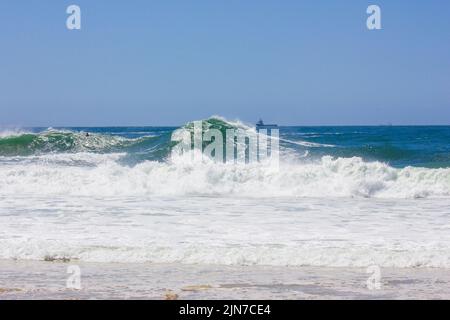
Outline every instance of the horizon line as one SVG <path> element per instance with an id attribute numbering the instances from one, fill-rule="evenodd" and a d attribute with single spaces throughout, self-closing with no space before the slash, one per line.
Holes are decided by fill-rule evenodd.
<path id="1" fill-rule="evenodd" d="M 0 129 L 9 129 L 32 128 L 127 128 L 158 127 L 177 128 L 181 127 L 187 123 L 192 122 L 191 121 L 178 125 L 46 125 L 48 126 L 42 125 L 0 125 Z M 279 127 L 344 127 L 449 127 L 450 124 L 321 124 L 307 124 L 309 125 L 298 124 L 294 125 L 278 124 Z M 203 121 L 207 119 L 197 120 L 198 121 Z M 249 124 L 247 123 L 243 122 L 245 124 Z"/>

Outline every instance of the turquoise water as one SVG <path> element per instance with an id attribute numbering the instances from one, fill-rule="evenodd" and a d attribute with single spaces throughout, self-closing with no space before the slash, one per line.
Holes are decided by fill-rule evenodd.
<path id="1" fill-rule="evenodd" d="M 299 139 L 316 143 L 333 145 L 335 148 L 310 148 L 310 155 L 317 157 L 328 155 L 339 157 L 360 157 L 368 161 L 382 161 L 396 167 L 415 166 L 420 166 L 434 168 L 441 167 L 445 168 L 450 166 L 450 126 L 381 126 L 377 127 L 365 126 L 357 127 L 287 127 L 281 129 L 281 136 L 291 139 Z"/>
<path id="2" fill-rule="evenodd" d="M 324 156 L 341 157 L 359 157 L 366 161 L 378 161 L 386 163 L 394 167 L 401 168 L 409 166 L 432 168 L 450 168 L 450 126 L 350 126 L 328 127 L 296 127 L 280 127 L 281 146 L 295 152 L 300 156 L 304 157 L 306 150 L 308 159 L 319 159 Z M 129 163 L 136 163 L 147 160 L 165 161 L 173 145 L 170 141 L 171 133 L 178 128 L 173 127 L 65 127 L 63 128 L 25 128 L 20 132 L 13 135 L 3 135 L 0 139 L 0 156 L 29 156 L 53 153 L 70 153 L 83 152 L 104 153 L 123 152 L 127 153 Z M 86 132 L 90 133 L 89 137 L 84 136 Z"/>

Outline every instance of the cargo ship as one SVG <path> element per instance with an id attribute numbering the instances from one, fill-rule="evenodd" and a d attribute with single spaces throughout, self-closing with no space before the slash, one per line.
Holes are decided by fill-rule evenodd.
<path id="1" fill-rule="evenodd" d="M 257 130 L 262 129 L 274 129 L 278 128 L 278 125 L 276 124 L 265 124 L 261 118 L 256 124 L 256 128 Z"/>

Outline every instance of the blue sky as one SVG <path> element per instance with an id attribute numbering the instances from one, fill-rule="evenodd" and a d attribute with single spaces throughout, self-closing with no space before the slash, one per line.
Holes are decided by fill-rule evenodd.
<path id="1" fill-rule="evenodd" d="M 227 0 L 95 1 L 5 0 L 0 2 L 0 126 L 99 126 L 122 125 L 176 125 L 217 114 L 229 118 L 253 122 L 260 118 L 286 125 L 450 124 L 450 2 L 439 0 L 425 1 L 287 0 L 279 1 Z M 71 4 L 80 5 L 82 12 L 82 31 L 66 30 L 66 7 Z M 382 11 L 382 30 L 370 31 L 366 29 L 366 9 L 369 4 L 378 4 Z"/>

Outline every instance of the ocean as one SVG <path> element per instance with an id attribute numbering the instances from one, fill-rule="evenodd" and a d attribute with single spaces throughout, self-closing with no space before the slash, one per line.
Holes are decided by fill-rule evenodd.
<path id="1" fill-rule="evenodd" d="M 193 265 L 272 267 L 326 267 L 359 268 L 374 265 L 385 268 L 450 268 L 450 126 L 352 126 L 318 127 L 280 127 L 280 162 L 277 168 L 265 163 L 233 164 L 170 158 L 174 127 L 26 128 L 2 130 L 0 137 L 0 259 L 7 261 L 69 261 L 73 263 L 107 263 Z M 234 127 L 252 127 L 240 122 L 212 118 L 207 121 L 220 129 Z"/>

